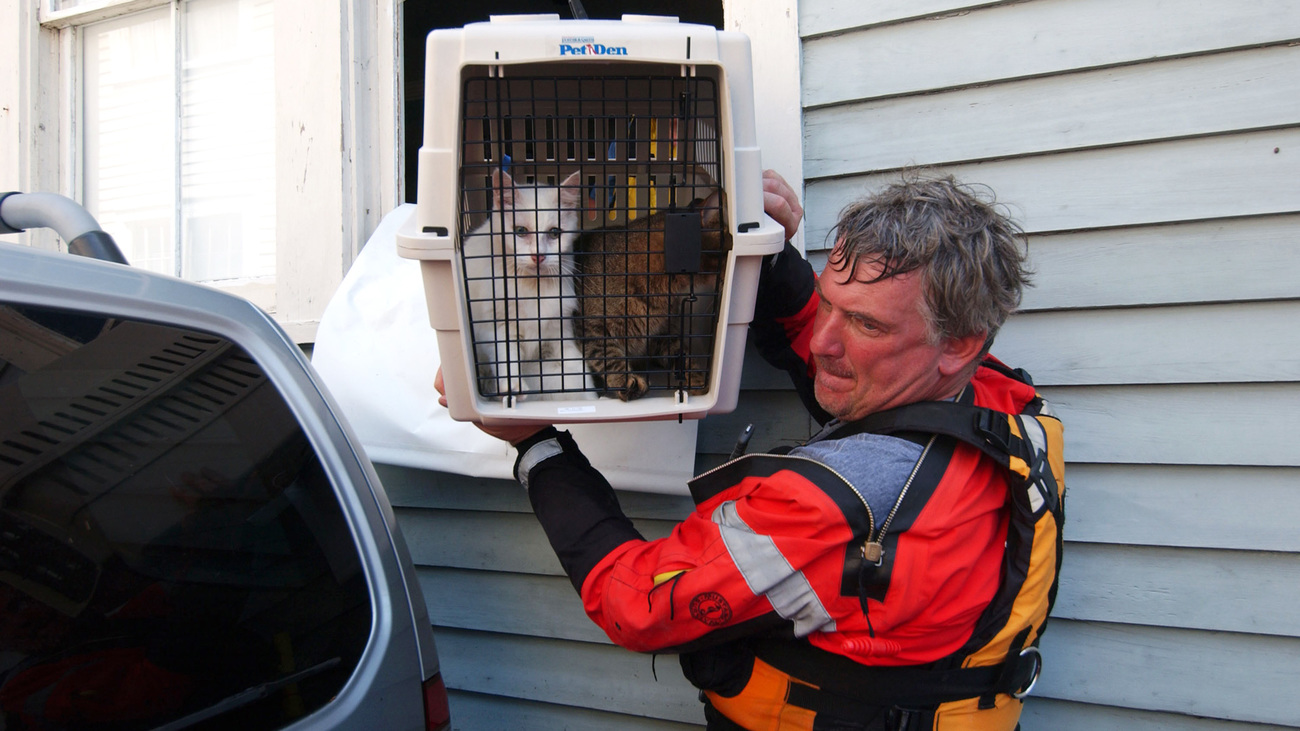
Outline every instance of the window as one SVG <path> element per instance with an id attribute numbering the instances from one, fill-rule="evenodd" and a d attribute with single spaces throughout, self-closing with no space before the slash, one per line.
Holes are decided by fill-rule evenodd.
<path id="1" fill-rule="evenodd" d="M 174 0 L 157 8 L 80 26 L 74 46 L 81 82 L 81 185 L 86 207 L 115 238 L 133 265 L 202 282 L 271 283 L 276 273 L 275 227 L 274 50 L 272 0 Z"/>
<path id="2" fill-rule="evenodd" d="M 372 630 L 372 608 L 360 557 L 337 497 L 309 441 L 274 385 L 243 349 L 219 337 L 185 329 L 0 303 L 0 542 L 0 709 L 9 728 L 153 729 L 277 729 L 323 706 L 339 693 L 358 663 Z"/>
<path id="3" fill-rule="evenodd" d="M 271 313 L 298 343 L 312 343 L 321 314 L 354 257 L 381 219 L 400 202 L 400 99 L 397 95 L 400 2 L 389 0 L 324 6 L 317 0 L 34 0 L 0 4 L 0 27 L 13 28 L 17 43 L 0 44 L 0 67 L 18 70 L 0 77 L 0 130 L 0 190 L 59 192 L 82 202 L 120 243 L 133 264 L 212 284 L 244 297 Z M 62 245 L 52 233 L 32 232 L 19 240 L 49 250 Z"/>

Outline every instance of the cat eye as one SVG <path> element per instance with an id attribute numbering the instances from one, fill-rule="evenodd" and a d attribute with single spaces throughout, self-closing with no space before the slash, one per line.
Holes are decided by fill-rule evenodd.
<path id="1" fill-rule="evenodd" d="M 548 232 L 550 238 L 557 239 L 561 236 L 562 232 L 560 228 L 556 227 L 552 227 Z"/>
<path id="2" fill-rule="evenodd" d="M 524 226 L 519 226 L 514 229 L 514 234 L 517 236 L 526 236 L 530 234 L 530 232 L 528 228 Z"/>

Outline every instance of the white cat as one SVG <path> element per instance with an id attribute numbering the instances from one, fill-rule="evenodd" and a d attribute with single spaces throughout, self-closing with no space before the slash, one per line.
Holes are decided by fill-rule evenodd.
<path id="1" fill-rule="evenodd" d="M 595 398 L 593 383 L 572 333 L 571 318 L 578 310 L 573 281 L 572 246 L 580 231 L 581 177 L 576 171 L 559 186 L 517 186 L 509 174 L 499 169 L 492 174 L 492 210 L 485 221 L 466 236 L 462 248 L 481 393 L 491 398 L 540 391 L 534 398 Z M 561 395 L 556 391 L 575 392 Z"/>

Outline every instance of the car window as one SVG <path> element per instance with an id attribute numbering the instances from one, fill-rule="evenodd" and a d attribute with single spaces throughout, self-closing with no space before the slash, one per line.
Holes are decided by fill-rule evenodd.
<path id="1" fill-rule="evenodd" d="M 148 323 L 0 303 L 0 713 L 0 729 L 279 728 L 323 705 L 340 692 L 363 651 L 371 626 L 371 606 L 355 542 L 316 454 L 273 383 L 240 346 L 209 334 Z"/>

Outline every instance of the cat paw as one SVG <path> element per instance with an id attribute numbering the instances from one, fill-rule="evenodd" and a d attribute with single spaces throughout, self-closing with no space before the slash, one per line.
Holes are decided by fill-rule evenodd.
<path id="1" fill-rule="evenodd" d="M 692 372 L 687 379 L 688 391 L 691 395 L 702 395 L 708 392 L 707 374 L 700 372 Z"/>
<path id="2" fill-rule="evenodd" d="M 620 400 L 625 402 L 638 399 L 645 395 L 649 388 L 648 381 L 642 376 L 631 373 L 625 374 L 605 374 L 605 385 L 607 390 L 615 392 Z"/>
<path id="3" fill-rule="evenodd" d="M 630 374 L 627 378 L 624 386 L 620 394 L 620 399 L 624 401 L 629 401 L 638 399 L 645 395 L 649 388 L 648 382 L 644 377 L 634 374 Z"/>

